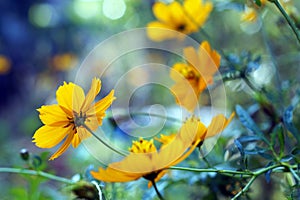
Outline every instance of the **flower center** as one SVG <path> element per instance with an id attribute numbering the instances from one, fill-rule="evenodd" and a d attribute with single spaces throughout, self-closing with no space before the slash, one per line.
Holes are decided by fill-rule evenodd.
<path id="1" fill-rule="evenodd" d="M 176 31 L 177 30 L 181 32 L 185 30 L 186 26 L 185 24 L 180 24 L 176 27 Z"/>
<path id="2" fill-rule="evenodd" d="M 180 73 L 187 79 L 197 79 L 199 76 L 197 72 L 192 68 L 194 67 L 188 66 L 185 67 L 180 70 Z"/>
<path id="3" fill-rule="evenodd" d="M 74 123 L 76 127 L 79 127 L 84 125 L 87 118 L 86 114 L 83 114 L 81 111 L 78 115 L 78 113 L 74 113 Z"/>

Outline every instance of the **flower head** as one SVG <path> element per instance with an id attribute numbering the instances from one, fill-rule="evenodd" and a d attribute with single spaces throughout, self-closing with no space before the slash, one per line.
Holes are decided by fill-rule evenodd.
<path id="1" fill-rule="evenodd" d="M 192 145 L 194 138 L 196 134 L 196 129 L 192 128 L 193 129 L 186 128 L 186 125 L 184 124 L 176 136 L 169 140 L 168 139 L 169 143 L 164 143 L 158 151 L 152 140 L 148 141 L 141 138 L 137 141 L 133 141 L 132 147 L 130 149 L 130 154 L 120 161 L 109 164 L 106 169 L 99 168 L 98 172 L 92 171 L 91 173 L 93 177 L 99 180 L 107 182 L 126 182 L 136 180 L 142 177 L 150 181 L 148 185 L 150 188 L 152 184 L 151 181 L 157 181 L 167 173 L 166 168 L 177 164 L 185 159 L 196 148 L 196 144 Z"/>
<path id="2" fill-rule="evenodd" d="M 213 83 L 213 76 L 218 70 L 220 63 L 221 57 L 215 50 L 211 49 L 210 45 L 207 41 L 203 41 L 199 47 L 198 53 L 193 47 L 188 47 L 184 49 L 184 55 L 186 59 L 187 63 L 176 63 L 173 67 L 170 73 L 170 77 L 175 81 L 175 85 L 171 89 L 175 96 L 177 104 L 181 105 L 190 111 L 193 111 L 197 105 L 200 93 L 205 89 L 208 85 Z"/>
<path id="3" fill-rule="evenodd" d="M 159 138 L 155 138 L 162 143 L 161 149 L 157 150 L 152 140 L 148 141 L 141 138 L 137 141 L 133 141 L 133 145 L 130 149 L 130 154 L 121 161 L 112 163 L 105 169 L 99 168 L 98 172 L 92 171 L 91 173 L 93 177 L 99 180 L 107 182 L 126 182 L 136 180 L 143 177 L 150 181 L 158 181 L 163 176 L 167 173 L 167 168 L 178 164 L 188 157 L 198 145 L 202 141 L 207 137 L 211 137 L 221 132 L 230 122 L 234 115 L 233 113 L 230 118 L 226 119 L 223 115 L 219 115 L 214 118 L 209 126 L 207 127 L 201 123 L 199 119 L 193 117 L 187 120 L 182 126 L 180 130 L 177 134 L 172 134 L 168 136 L 163 135 Z M 149 182 L 148 186 L 153 185 Z"/>
<path id="4" fill-rule="evenodd" d="M 79 86 L 71 82 L 69 83 L 64 82 L 64 85 L 60 86 L 56 92 L 56 97 L 58 104 L 42 106 L 42 107 L 38 109 L 40 118 L 44 125 L 36 131 L 33 137 L 33 141 L 39 148 L 51 148 L 57 145 L 64 140 L 63 144 L 60 147 L 51 157 L 50 161 L 58 157 L 66 151 L 70 144 L 75 148 L 79 145 L 81 141 L 92 135 L 87 129 L 96 130 L 102 123 L 102 119 L 104 118 L 106 109 L 110 106 L 115 98 L 113 89 L 107 96 L 95 103 L 93 101 L 100 91 L 101 87 L 101 82 L 97 77 L 92 80 L 91 88 L 85 97 L 83 89 Z"/>
<path id="5" fill-rule="evenodd" d="M 153 12 L 158 21 L 151 22 L 146 26 L 148 27 L 147 31 L 149 38 L 155 41 L 161 41 L 166 39 L 170 39 L 174 38 L 183 39 L 184 36 L 182 34 L 178 34 L 178 32 L 186 34 L 197 32 L 200 27 L 203 26 L 209 15 L 214 5 L 210 2 L 203 3 L 202 0 L 185 0 L 182 5 L 176 1 L 169 4 L 165 4 L 161 2 L 156 2 L 153 7 Z"/>

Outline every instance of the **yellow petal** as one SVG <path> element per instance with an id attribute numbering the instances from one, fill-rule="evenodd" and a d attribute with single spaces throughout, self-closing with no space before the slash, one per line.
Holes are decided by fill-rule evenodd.
<path id="1" fill-rule="evenodd" d="M 81 105 L 83 104 L 85 97 L 83 89 L 77 85 L 73 83 L 68 83 L 64 82 L 64 85 L 59 87 L 56 93 L 56 97 L 59 105 L 71 111 L 74 111 L 78 113 L 80 112 Z"/>
<path id="2" fill-rule="evenodd" d="M 53 160 L 63 154 L 67 149 L 70 145 L 74 136 L 74 134 L 72 133 L 68 135 L 64 142 L 56 152 L 51 156 L 49 160 Z"/>
<path id="3" fill-rule="evenodd" d="M 72 142 L 72 146 L 75 148 L 77 148 L 81 141 L 91 136 L 91 132 L 90 134 L 85 128 L 81 127 L 80 127 L 78 128 L 77 129 L 77 134 L 75 134 L 73 139 Z"/>
<path id="4" fill-rule="evenodd" d="M 201 71 L 199 71 L 199 67 L 197 67 L 201 64 L 200 63 L 199 59 L 198 54 L 194 48 L 192 47 L 186 47 L 188 48 L 184 48 L 184 50 L 183 50 L 186 61 L 192 65 L 201 76 Z"/>
<path id="5" fill-rule="evenodd" d="M 90 90 L 89 91 L 86 96 L 81 108 L 81 110 L 84 114 L 87 111 L 100 91 L 101 87 L 101 83 L 100 79 L 96 78 L 95 77 L 92 81 Z"/>
<path id="6" fill-rule="evenodd" d="M 184 37 L 185 36 L 181 34 L 174 30 L 174 26 L 171 24 L 167 24 L 156 21 L 148 23 L 147 28 L 147 36 L 152 40 L 157 42 L 161 42 L 161 41 L 174 38 L 183 39 Z"/>
<path id="7" fill-rule="evenodd" d="M 112 91 L 106 96 L 94 104 L 94 106 L 91 106 L 89 110 L 87 111 L 87 115 L 94 116 L 92 115 L 96 115 L 98 120 L 98 126 L 102 125 L 102 120 L 105 115 L 105 112 L 116 98 L 114 96 L 114 90 L 110 90 Z M 94 130 L 93 127 L 89 127 L 93 130 Z"/>
<path id="8" fill-rule="evenodd" d="M 39 115 L 40 118 L 43 123 L 50 126 L 56 126 L 63 127 L 69 124 L 70 122 L 68 114 L 63 111 L 59 105 L 46 105 L 48 106 L 43 106 L 40 108 L 38 110 L 40 114 Z"/>
<path id="9" fill-rule="evenodd" d="M 232 113 L 228 120 L 224 115 L 220 114 L 214 117 L 211 122 L 209 126 L 208 125 L 207 133 L 205 137 L 206 138 L 211 137 L 219 133 L 224 130 L 234 117 L 235 113 Z"/>
<path id="10" fill-rule="evenodd" d="M 105 170 L 101 168 L 100 167 L 98 172 L 95 171 L 91 171 L 92 176 L 96 179 L 106 182 L 126 182 L 136 180 L 142 177 L 145 174 L 135 173 L 129 173 L 108 167 L 106 170 Z"/>
<path id="11" fill-rule="evenodd" d="M 189 111 L 191 112 L 196 108 L 198 104 L 198 100 L 200 92 L 198 89 L 198 87 L 197 82 L 193 81 L 183 80 L 175 83 L 171 88 L 171 90 L 174 96 L 175 96 L 176 102 L 179 105 L 185 108 Z"/>
<path id="12" fill-rule="evenodd" d="M 33 137 L 33 142 L 35 142 L 36 146 L 40 147 L 41 148 L 51 148 L 55 146 L 61 142 L 66 136 L 68 133 L 69 135 L 72 130 L 72 128 L 71 126 L 66 128 L 60 127 L 53 127 L 45 125 L 46 126 L 43 126 L 36 131 Z"/>
<path id="13" fill-rule="evenodd" d="M 156 2 L 153 7 L 152 10 L 153 8 L 153 13 L 158 20 L 162 22 L 167 23 L 171 22 L 170 16 L 171 18 L 170 12 L 169 5 L 167 5 L 161 2 Z M 175 3 L 174 1 L 173 3 Z"/>

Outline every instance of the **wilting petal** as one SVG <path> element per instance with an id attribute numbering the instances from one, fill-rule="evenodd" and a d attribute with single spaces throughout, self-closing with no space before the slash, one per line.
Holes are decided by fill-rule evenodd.
<path id="1" fill-rule="evenodd" d="M 207 133 L 205 137 L 206 138 L 211 137 L 219 133 L 224 130 L 234 117 L 235 113 L 232 113 L 228 120 L 224 115 L 220 114 L 214 117 L 211 122 L 207 129 Z"/>
<path id="2" fill-rule="evenodd" d="M 55 146 L 61 142 L 66 136 L 68 134 L 73 131 L 71 126 L 66 128 L 60 127 L 53 127 L 45 125 L 46 126 L 43 126 L 36 131 L 33 137 L 33 142 L 35 142 L 37 147 L 44 148 L 51 148 Z"/>
<path id="3" fill-rule="evenodd" d="M 100 91 L 101 87 L 101 83 L 100 79 L 96 78 L 95 77 L 92 81 L 90 90 L 89 91 L 86 96 L 81 108 L 81 111 L 84 113 L 88 110 L 91 105 Z"/>
<path id="4" fill-rule="evenodd" d="M 68 83 L 64 82 L 64 85 L 59 87 L 56 93 L 56 97 L 59 105 L 71 111 L 74 111 L 78 113 L 80 112 L 81 105 L 83 104 L 85 97 L 83 89 L 77 85 L 73 83 Z"/>
<path id="5" fill-rule="evenodd" d="M 69 134 L 67 138 L 66 138 L 64 142 L 56 152 L 51 156 L 49 160 L 53 160 L 61 155 L 67 150 L 71 143 L 73 139 L 74 135 L 74 133 L 70 134 Z"/>
<path id="6" fill-rule="evenodd" d="M 38 110 L 40 114 L 39 115 L 40 118 L 43 123 L 50 126 L 54 126 L 63 127 L 69 124 L 69 121 L 67 113 L 64 112 L 59 105 L 46 105 L 48 106 L 43 106 L 40 108 Z"/>

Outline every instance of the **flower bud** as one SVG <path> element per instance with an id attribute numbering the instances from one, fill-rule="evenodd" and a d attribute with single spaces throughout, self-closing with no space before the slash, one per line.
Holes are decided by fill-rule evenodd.
<path id="1" fill-rule="evenodd" d="M 26 161 L 29 159 L 29 153 L 27 149 L 24 148 L 20 150 L 20 155 L 23 160 Z"/>

